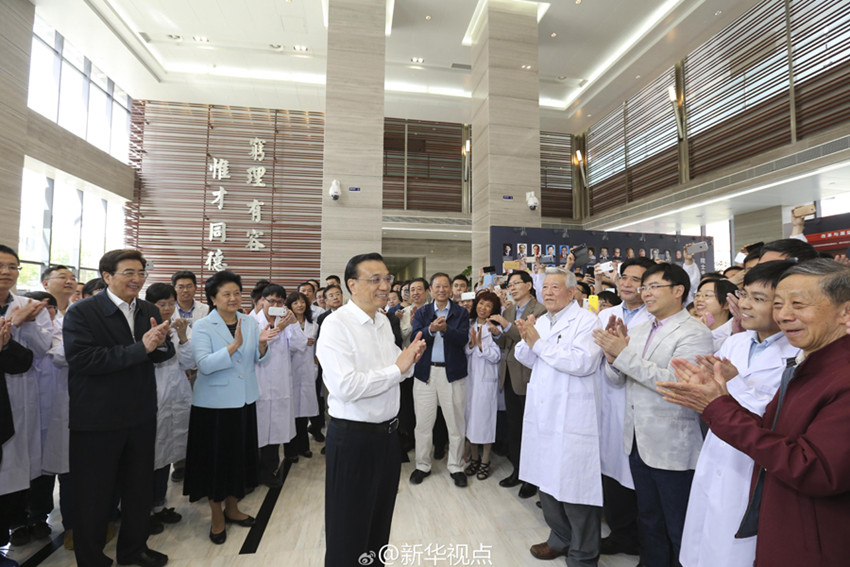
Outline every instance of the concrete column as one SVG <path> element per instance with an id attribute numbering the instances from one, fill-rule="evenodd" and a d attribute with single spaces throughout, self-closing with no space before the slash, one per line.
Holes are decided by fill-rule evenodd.
<path id="1" fill-rule="evenodd" d="M 27 103 L 28 82 L 35 7 L 28 0 L 4 0 L 0 5 L 0 197 L 4 203 L 0 210 L 0 243 L 17 249 L 19 240 L 20 202 L 27 131 L 28 110 Z"/>
<path id="2" fill-rule="evenodd" d="M 540 199 L 538 40 L 537 7 L 535 3 L 515 3 L 502 0 L 489 0 L 474 30 L 472 52 L 473 103 L 472 138 L 472 255 L 473 274 L 480 266 L 489 265 L 490 225 L 540 227 L 540 207 L 531 212 L 526 204 L 525 193 L 533 190 Z"/>
<path id="3" fill-rule="evenodd" d="M 733 248 L 732 252 L 733 258 L 741 247 L 760 241 L 768 242 L 774 240 L 783 238 L 783 207 L 778 205 L 773 207 L 736 215 L 734 216 L 733 229 Z"/>
<path id="4" fill-rule="evenodd" d="M 321 271 L 322 277 L 333 273 L 342 276 L 347 260 L 355 254 L 382 250 L 382 187 L 385 55 L 385 0 L 330 0 L 327 55 L 323 187 Z M 328 190 L 334 178 L 340 182 L 341 196 L 336 202 L 329 197 Z"/>

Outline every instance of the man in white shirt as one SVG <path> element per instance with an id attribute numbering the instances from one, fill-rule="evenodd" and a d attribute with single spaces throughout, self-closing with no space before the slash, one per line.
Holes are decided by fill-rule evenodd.
<path id="1" fill-rule="evenodd" d="M 195 296 L 197 288 L 196 274 L 188 270 L 182 270 L 174 273 L 171 278 L 171 282 L 174 287 L 177 294 L 177 308 L 172 319 L 182 318 L 190 321 L 189 325 L 205 317 L 209 314 L 209 306 L 203 303 L 196 301 Z"/>
<path id="2" fill-rule="evenodd" d="M 377 311 L 385 306 L 393 279 L 379 253 L 369 253 L 353 257 L 346 266 L 345 281 L 352 300 L 324 320 L 321 337 L 317 344 L 317 356 L 323 368 L 323 376 L 328 392 L 328 410 L 331 417 L 327 433 L 326 493 L 325 497 L 326 567 L 372 563 L 388 541 L 401 467 L 398 435 L 399 383 L 412 374 L 413 366 L 425 350 L 425 343 L 418 334 L 403 352 L 396 346 L 389 321 Z"/>

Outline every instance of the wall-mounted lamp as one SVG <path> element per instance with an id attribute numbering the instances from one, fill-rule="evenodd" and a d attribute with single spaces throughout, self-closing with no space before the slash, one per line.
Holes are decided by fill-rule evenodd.
<path id="1" fill-rule="evenodd" d="M 584 185 L 587 186 L 587 179 L 586 164 L 583 158 L 581 150 L 576 150 L 575 155 L 575 163 L 579 170 Z"/>
<path id="2" fill-rule="evenodd" d="M 668 88 L 668 96 L 673 108 L 676 121 L 677 132 L 679 140 L 684 140 L 684 129 L 683 108 L 678 96 L 675 86 L 671 85 Z"/>
<path id="3" fill-rule="evenodd" d="M 467 139 L 461 149 L 461 151 L 463 158 L 462 164 L 463 168 L 463 181 L 469 181 L 469 174 L 471 170 L 471 140 Z"/>

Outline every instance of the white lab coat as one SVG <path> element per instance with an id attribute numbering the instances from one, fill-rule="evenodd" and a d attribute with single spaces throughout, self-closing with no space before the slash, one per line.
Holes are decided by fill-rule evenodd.
<path id="1" fill-rule="evenodd" d="M 39 389 L 37 369 L 31 368 L 27 373 L 6 376 L 7 389 L 9 396 L 15 433 L 2 447 L 3 457 L 0 467 L 0 495 L 12 493 L 29 488 L 30 481 L 42 474 L 41 453 L 42 448 Z M 52 346 L 54 327 L 47 309 L 42 309 L 35 321 L 26 323 L 12 331 L 12 338 L 33 352 L 34 359 L 44 357 Z M 23 297 L 15 296 L 7 311 L 7 317 L 15 307 L 23 307 L 30 299 Z"/>
<path id="2" fill-rule="evenodd" d="M 731 318 L 720 326 L 711 331 L 714 351 L 716 353 L 720 350 L 724 343 L 732 334 L 733 319 Z"/>
<path id="3" fill-rule="evenodd" d="M 268 342 L 268 352 L 263 363 L 254 365 L 260 394 L 256 402 L 258 430 L 258 446 L 263 447 L 267 445 L 287 443 L 295 436 L 295 414 L 293 404 L 293 379 L 287 329 Z M 261 329 L 265 329 L 269 324 L 262 310 L 252 315 L 258 322 Z M 276 325 L 280 318 L 274 320 Z"/>
<path id="4" fill-rule="evenodd" d="M 751 567 L 755 559 L 756 537 L 741 539 L 734 538 L 748 504 L 753 470 L 753 460 L 709 432 L 703 445 L 696 468 L 690 494 L 681 547 L 680 562 L 685 567 Z M 761 416 L 778 389 L 787 358 L 797 357 L 799 350 L 789 344 L 785 337 L 781 336 L 754 359 L 752 366 L 748 366 L 748 356 L 754 330 L 731 335 L 716 356 L 729 358 L 740 373 L 726 384 L 729 392 L 743 407 Z"/>
<path id="5" fill-rule="evenodd" d="M 318 369 L 315 359 L 315 343 L 308 347 L 308 338 L 317 338 L 318 326 L 316 322 L 310 322 L 305 319 L 305 326 L 303 330 L 297 321 L 286 328 L 286 337 L 289 343 L 292 373 L 293 393 L 293 407 L 295 418 L 317 416 L 319 411 L 315 385 Z"/>
<path id="6" fill-rule="evenodd" d="M 499 363 L 501 359 L 501 350 L 493 340 L 489 327 L 485 324 L 482 328 L 481 339 L 482 347 L 470 348 L 467 342 L 465 349 L 468 361 L 467 386 L 465 412 L 466 428 L 466 437 L 471 443 L 482 444 L 495 442 L 499 383 Z M 481 326 L 476 322 L 470 328 L 470 333 Z"/>
<path id="7" fill-rule="evenodd" d="M 44 431 L 42 454 L 42 468 L 45 474 L 63 474 L 69 472 L 69 416 L 68 367 L 65 357 L 62 329 L 64 315 L 57 312 L 54 323 L 53 345 L 44 359 L 46 363 L 42 367 L 45 374 L 40 384 L 45 385 L 41 393 L 43 398 L 45 394 L 50 398 L 48 414 L 42 414 L 42 424 Z M 48 374 L 50 380 L 44 381 Z"/>
<path id="8" fill-rule="evenodd" d="M 171 329 L 171 339 L 177 354 L 166 361 L 154 364 L 157 387 L 157 421 L 154 466 L 155 470 L 185 458 L 187 443 L 190 411 L 192 404 L 193 393 L 186 371 L 195 367 L 191 346 L 191 328 L 187 328 L 188 342 L 180 345 L 176 329 Z"/>
<path id="9" fill-rule="evenodd" d="M 614 384 L 606 378 L 606 373 L 605 369 L 606 361 L 603 353 L 596 374 L 597 386 L 600 394 L 601 452 L 601 470 L 602 474 L 614 479 L 623 486 L 630 489 L 634 489 L 634 484 L 629 463 L 629 457 L 623 450 L 623 438 L 626 396 L 626 384 Z M 606 309 L 599 313 L 600 324 L 603 329 L 607 326 L 610 316 L 614 315 L 622 320 L 624 303 L 616 306 Z M 628 326 L 633 327 L 652 318 L 644 306 L 634 315 Z"/>
<path id="10" fill-rule="evenodd" d="M 602 506 L 599 411 L 595 376 L 602 350 L 594 343 L 592 331 L 601 327 L 597 316 L 572 302 L 551 329 L 548 315 L 540 316 L 535 326 L 540 336 L 532 350 L 523 339 L 515 346 L 515 356 L 520 363 L 532 369 L 524 413 L 519 475 L 522 480 L 534 484 L 560 502 Z"/>

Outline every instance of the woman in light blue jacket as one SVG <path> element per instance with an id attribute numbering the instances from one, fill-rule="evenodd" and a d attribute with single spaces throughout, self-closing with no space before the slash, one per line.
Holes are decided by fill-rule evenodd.
<path id="1" fill-rule="evenodd" d="M 238 500 L 244 497 L 247 489 L 258 485 L 258 461 L 256 403 L 259 392 L 254 370 L 255 364 L 264 362 L 268 341 L 280 332 L 273 328 L 260 329 L 256 320 L 240 312 L 242 286 L 240 277 L 231 271 L 220 271 L 206 280 L 205 289 L 211 310 L 208 316 L 193 325 L 192 352 L 199 371 L 194 388 L 189 428 L 184 493 L 193 501 L 208 497 L 213 518 L 209 536 L 213 543 L 222 544 L 226 539 L 226 523 L 249 527 L 254 524 L 254 518 L 238 510 Z"/>

